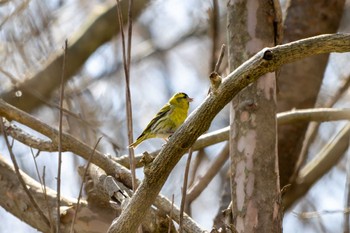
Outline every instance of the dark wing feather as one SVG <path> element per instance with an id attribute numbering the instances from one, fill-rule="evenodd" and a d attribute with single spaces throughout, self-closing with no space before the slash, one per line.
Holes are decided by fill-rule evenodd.
<path id="1" fill-rule="evenodd" d="M 140 138 L 147 132 L 151 131 L 152 126 L 156 124 L 159 120 L 160 119 L 170 113 L 171 109 L 171 105 L 169 104 L 165 104 L 157 114 L 151 121 L 144 130 L 143 133 L 137 138 Z"/>

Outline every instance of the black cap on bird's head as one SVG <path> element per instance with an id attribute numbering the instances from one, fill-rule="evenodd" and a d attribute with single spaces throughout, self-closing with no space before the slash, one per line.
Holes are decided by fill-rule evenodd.
<path id="1" fill-rule="evenodd" d="M 184 101 L 182 100 L 186 100 L 187 104 L 188 103 L 193 101 L 193 98 L 190 98 L 186 93 L 180 92 L 175 94 L 174 94 L 169 101 L 170 104 L 174 104 L 179 103 Z"/>
<path id="2" fill-rule="evenodd" d="M 192 102 L 193 100 L 193 98 L 190 98 L 186 93 L 180 92 L 181 93 L 177 93 L 173 96 L 176 96 L 176 98 L 183 98 L 187 99 L 188 102 Z"/>

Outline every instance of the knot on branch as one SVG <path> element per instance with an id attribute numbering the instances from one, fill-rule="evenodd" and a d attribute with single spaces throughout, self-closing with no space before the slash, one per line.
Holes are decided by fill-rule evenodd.
<path id="1" fill-rule="evenodd" d="M 268 61 L 273 59 L 273 54 L 271 50 L 267 50 L 264 52 L 263 59 L 268 60 Z"/>
<path id="2" fill-rule="evenodd" d="M 218 89 L 222 81 L 222 79 L 220 75 L 216 72 L 215 71 L 211 73 L 209 77 L 211 86 L 210 85 L 209 93 L 211 93 L 215 95 L 217 93 L 217 89 Z"/>
<path id="3" fill-rule="evenodd" d="M 150 166 L 154 159 L 154 157 L 152 157 L 149 153 L 145 151 L 143 154 L 142 159 L 141 157 L 140 163 L 144 165 L 144 174 L 146 175 L 150 174 L 149 173 Z"/>

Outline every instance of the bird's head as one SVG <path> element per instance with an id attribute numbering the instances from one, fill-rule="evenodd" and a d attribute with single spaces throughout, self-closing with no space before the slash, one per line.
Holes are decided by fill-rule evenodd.
<path id="1" fill-rule="evenodd" d="M 187 107 L 188 109 L 189 103 L 193 101 L 193 99 L 189 97 L 186 93 L 184 93 L 180 92 L 182 93 L 177 93 L 171 97 L 171 99 L 169 101 L 170 104 L 173 105 L 181 107 Z"/>

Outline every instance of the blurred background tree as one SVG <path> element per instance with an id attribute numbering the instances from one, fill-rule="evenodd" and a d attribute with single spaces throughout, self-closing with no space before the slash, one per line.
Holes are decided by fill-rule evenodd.
<path id="1" fill-rule="evenodd" d="M 122 60 L 122 45 L 115 1 L 81 1 L 77 0 L 23 1 L 0 1 L 0 82 L 0 96 L 9 103 L 31 114 L 47 124 L 58 128 L 59 116 L 59 90 L 64 54 L 63 50 L 64 42 L 68 38 L 66 58 L 63 130 L 93 147 L 99 137 L 103 137 L 97 149 L 116 158 L 128 153 L 127 144 L 125 81 Z M 131 86 L 134 132 L 134 136 L 138 135 L 160 107 L 176 92 L 181 91 L 194 98 L 190 111 L 200 104 L 208 92 L 210 74 L 220 53 L 220 46 L 227 41 L 227 12 L 226 1 L 151 1 L 141 0 L 134 2 L 131 65 Z M 286 192 L 287 207 L 284 219 L 284 232 L 349 232 L 349 188 L 348 131 L 342 145 L 331 141 L 345 125 L 346 121 L 323 123 L 319 127 L 305 123 L 291 124 L 279 127 L 278 142 L 281 187 L 292 184 Z M 347 107 L 350 67 L 348 63 L 350 54 L 333 54 L 317 56 L 284 66 L 278 73 L 277 111 L 318 107 Z M 228 177 L 229 162 L 221 162 L 222 166 L 211 168 L 219 155 L 229 153 L 226 144 L 222 142 L 194 152 L 189 179 L 190 187 L 209 172 L 214 172 L 215 176 L 197 198 L 191 197 L 186 210 L 203 229 L 212 229 L 215 219 L 216 226 L 220 225 L 221 211 L 228 206 L 230 199 L 230 189 Z M 350 31 L 350 1 L 291 1 L 281 1 L 283 21 L 283 43 L 320 34 Z M 39 180 L 45 167 L 45 183 L 49 188 L 56 189 L 57 152 L 40 152 L 14 140 L 13 151 L 22 170 L 34 179 Z M 77 198 L 82 177 L 78 173 L 78 167 L 86 164 L 86 160 L 66 151 L 63 155 L 62 196 Z M 6 184 L 0 186 L 2 195 L 0 213 L 2 221 L 0 232 L 36 232 L 36 230 L 22 221 L 31 222 L 15 212 L 8 203 L 12 197 Z M 339 145 L 337 152 L 341 158 L 330 170 L 322 170 L 316 178 L 303 184 L 305 164 L 311 163 L 325 145 Z M 180 203 L 184 169 L 187 156 L 184 156 L 172 172 L 161 193 L 170 198 L 174 195 L 175 205 Z M 225 108 L 214 120 L 209 131 L 217 130 L 229 125 L 229 108 Z M 147 150 L 151 152 L 160 148 L 164 141 L 153 139 L 145 142 L 136 149 L 137 154 Z M 225 78 L 228 72 L 227 52 L 218 72 Z M 114 215 L 112 210 L 107 211 L 101 233 L 105 231 Z M 5 141 L 1 140 L 0 155 L 9 160 L 9 153 Z M 126 26 L 128 1 L 120 1 L 124 21 Z M 21 128 L 43 140 L 47 138 L 23 125 L 15 123 Z M 99 208 L 104 205 L 89 196 L 88 201 Z M 36 172 L 32 154 L 39 155 L 35 158 L 40 176 Z M 143 169 L 136 169 L 137 178 L 142 179 Z M 87 186 L 83 197 L 93 193 Z"/>

